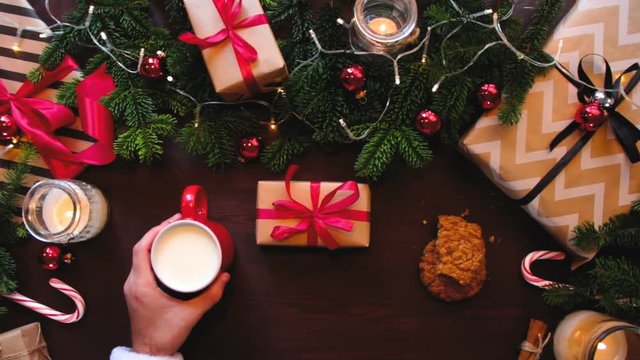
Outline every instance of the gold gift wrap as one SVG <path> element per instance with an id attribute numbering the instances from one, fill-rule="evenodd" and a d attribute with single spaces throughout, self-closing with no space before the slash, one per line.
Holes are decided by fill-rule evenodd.
<path id="1" fill-rule="evenodd" d="M 240 36 L 256 49 L 258 55 L 257 60 L 251 63 L 253 74 L 256 79 L 260 92 L 264 93 L 274 91 L 288 76 L 287 68 L 269 23 L 235 30 L 236 34 Z M 244 82 L 230 39 L 226 39 L 222 43 L 201 51 L 216 92 L 227 101 L 232 102 L 248 98 L 256 94 L 251 94 Z M 203 39 L 217 33 L 225 27 L 223 21 L 212 0 L 184 0 L 184 4 L 188 14 L 195 35 Z M 242 8 L 236 22 L 254 15 L 265 13 L 258 0 L 243 0 Z"/>
<path id="2" fill-rule="evenodd" d="M 525 196 L 560 159 L 584 134 L 583 130 L 576 131 L 551 152 L 548 147 L 556 135 L 571 123 L 581 105 L 577 97 L 577 89 L 564 78 L 558 70 L 554 69 L 537 79 L 522 108 L 522 117 L 517 125 L 509 127 L 499 124 L 496 111 L 485 114 L 462 139 L 460 145 L 464 153 L 484 171 L 506 194 L 515 199 Z M 614 215 L 628 211 L 632 202 L 640 198 L 640 165 L 631 163 L 618 142 L 610 125 L 606 122 L 562 172 L 524 209 L 544 227 L 566 248 L 575 254 L 590 258 L 592 253 L 582 253 L 567 241 L 573 236 L 572 228 L 585 221 L 591 221 L 596 225 L 600 225 Z M 593 53 L 603 55 L 611 65 L 615 77 L 639 59 L 640 47 L 640 2 L 633 0 L 622 0 L 615 3 L 578 0 L 575 6 L 560 24 L 545 48 L 548 53 L 555 54 L 560 40 L 565 41 L 559 61 L 577 77 L 579 59 Z M 591 56 L 584 59 L 584 68 L 597 87 L 604 85 L 604 63 L 597 57 Z M 640 110 L 625 99 L 616 110 L 636 126 L 640 125 Z M 629 95 L 636 104 L 640 102 L 640 86 Z M 630 75 L 622 79 L 625 85 Z"/>
<path id="3" fill-rule="evenodd" d="M 258 245 L 305 246 L 309 246 L 306 232 L 300 233 L 281 241 L 271 238 L 271 232 L 275 226 L 295 226 L 301 219 L 262 219 L 258 218 L 256 222 L 256 240 Z M 353 223 L 353 229 L 349 232 L 328 227 L 328 231 L 334 238 L 340 247 L 368 247 L 370 242 L 370 222 L 349 220 Z M 284 181 L 259 181 L 257 187 L 257 209 L 273 209 L 273 202 L 280 200 L 290 200 L 286 190 Z M 312 202 L 310 194 L 311 181 L 291 181 L 291 197 L 311 210 Z M 357 184 L 360 198 L 348 209 L 370 212 L 370 190 L 368 184 Z M 329 193 L 342 184 L 337 182 L 320 182 L 320 201 Z M 348 191 L 339 191 L 332 203 L 345 197 Z M 322 240 L 318 238 L 317 247 L 326 247 Z"/>
<path id="4" fill-rule="evenodd" d="M 51 360 L 46 344 L 42 335 L 41 328 L 39 323 L 32 323 L 16 329 L 0 334 L 0 360 Z"/>

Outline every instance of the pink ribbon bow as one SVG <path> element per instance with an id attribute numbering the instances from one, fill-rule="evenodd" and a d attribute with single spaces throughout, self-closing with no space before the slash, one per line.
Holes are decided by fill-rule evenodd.
<path id="1" fill-rule="evenodd" d="M 11 113 L 19 127 L 34 145 L 54 176 L 58 178 L 73 178 L 84 169 L 84 164 L 103 165 L 115 160 L 115 155 L 112 146 L 114 138 L 112 117 L 108 109 L 99 103 L 100 99 L 116 88 L 111 77 L 105 72 L 105 65 L 86 78 L 78 86 L 77 91 L 78 105 L 82 130 L 97 141 L 85 150 L 75 153 L 70 150 L 55 136 L 54 131 L 61 127 L 71 125 L 75 120 L 74 112 L 64 106 L 45 99 L 31 98 L 55 82 L 62 79 L 78 67 L 71 57 L 65 57 L 60 66 L 54 70 L 45 72 L 43 79 L 37 84 L 26 81 L 15 94 L 11 95 L 0 79 L 0 114 Z"/>
<path id="2" fill-rule="evenodd" d="M 337 249 L 339 245 L 327 228 L 329 227 L 348 232 L 352 231 L 353 225 L 352 221 L 369 221 L 369 212 L 367 211 L 349 209 L 360 197 L 357 183 L 353 181 L 348 181 L 340 185 L 330 192 L 320 202 L 320 182 L 310 182 L 310 193 L 312 205 L 311 209 L 294 199 L 291 194 L 291 179 L 300 166 L 292 165 L 288 169 L 285 179 L 285 187 L 290 200 L 278 200 L 273 203 L 274 209 L 257 209 L 257 219 L 302 219 L 294 226 L 274 226 L 270 236 L 277 241 L 282 241 L 300 233 L 307 232 L 307 243 L 311 246 L 317 246 L 319 237 L 327 246 L 330 250 Z M 339 191 L 349 191 L 349 195 L 342 199 L 334 202 L 334 198 Z"/>
<path id="3" fill-rule="evenodd" d="M 205 49 L 219 45 L 228 38 L 230 39 L 244 82 L 247 87 L 252 94 L 258 93 L 259 89 L 258 84 L 250 64 L 257 59 L 257 50 L 237 33 L 236 30 L 261 25 L 268 24 L 268 18 L 263 14 L 257 14 L 238 21 L 237 20 L 242 9 L 242 0 L 238 0 L 234 7 L 234 0 L 212 0 L 217 10 L 223 21 L 225 27 L 217 33 L 205 38 L 201 38 L 190 32 L 183 33 L 179 36 L 179 40 L 185 43 L 198 46 L 201 51 Z"/>

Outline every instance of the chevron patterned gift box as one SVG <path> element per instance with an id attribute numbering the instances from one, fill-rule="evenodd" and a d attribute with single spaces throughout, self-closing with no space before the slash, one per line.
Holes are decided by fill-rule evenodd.
<path id="1" fill-rule="evenodd" d="M 499 123 L 496 111 L 485 114 L 461 140 L 460 147 L 469 158 L 510 197 L 517 199 L 525 197 L 558 162 L 585 134 L 582 130 L 575 131 L 550 152 L 550 143 L 560 132 L 572 123 L 577 110 L 581 105 L 575 87 L 554 68 L 545 76 L 538 78 L 523 107 L 521 121 L 515 126 L 507 127 Z M 640 165 L 631 162 L 615 136 L 610 120 L 606 122 L 567 165 L 542 191 L 523 207 L 564 246 L 574 254 L 589 258 L 594 254 L 585 254 L 572 247 L 568 240 L 572 237 L 572 229 L 581 222 L 590 221 L 600 225 L 613 215 L 628 211 L 632 202 L 640 198 Z M 636 0 L 578 0 L 572 10 L 559 25 L 546 46 L 546 51 L 553 55 L 561 39 L 564 43 L 559 62 L 573 74 L 578 74 L 580 60 L 588 54 L 601 54 L 610 64 L 615 78 L 636 62 L 640 54 L 640 2 Z M 637 127 L 640 123 L 640 109 L 632 104 L 640 102 L 640 88 L 628 93 L 632 101 L 624 100 L 615 110 Z M 602 87 L 605 76 L 604 62 L 596 56 L 588 56 L 583 62 L 584 68 L 596 86 Z M 633 74 L 626 74 L 622 77 L 623 83 L 628 82 Z"/>

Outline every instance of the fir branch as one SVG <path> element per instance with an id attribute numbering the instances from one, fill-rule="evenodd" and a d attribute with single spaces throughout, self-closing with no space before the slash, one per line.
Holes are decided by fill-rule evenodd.
<path id="1" fill-rule="evenodd" d="M 274 173 L 278 173 L 284 171 L 291 162 L 293 158 L 300 155 L 309 150 L 309 144 L 300 137 L 294 138 L 281 138 L 274 141 L 265 148 L 263 152 L 260 160 L 262 164 Z"/>
<path id="2" fill-rule="evenodd" d="M 380 177 L 391 162 L 397 151 L 397 147 L 399 140 L 399 136 L 398 131 L 389 129 L 381 129 L 370 136 L 369 140 L 362 150 L 356 162 L 355 167 L 357 176 L 374 180 Z"/>
<path id="3" fill-rule="evenodd" d="M 574 228 L 574 237 L 569 241 L 584 251 L 594 251 L 600 248 L 613 246 L 618 247 L 636 248 L 640 246 L 640 213 L 633 211 L 627 214 L 620 214 L 610 218 L 608 222 L 596 228 L 593 223 L 588 221 L 579 225 Z"/>

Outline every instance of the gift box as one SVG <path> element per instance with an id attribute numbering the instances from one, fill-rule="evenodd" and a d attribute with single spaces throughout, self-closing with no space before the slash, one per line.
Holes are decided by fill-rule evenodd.
<path id="1" fill-rule="evenodd" d="M 302 246 L 337 248 L 342 247 L 368 247 L 370 240 L 370 190 L 368 185 L 349 181 L 344 183 L 328 182 L 290 181 L 297 168 L 293 166 L 287 174 L 285 181 L 259 181 L 257 187 L 257 204 L 256 239 L 258 245 Z"/>
<path id="2" fill-rule="evenodd" d="M 0 115 L 11 115 L 14 119 L 17 115 L 11 113 L 12 106 L 23 99 L 33 105 L 25 106 L 21 103 L 18 107 L 24 110 L 24 118 L 31 119 L 30 127 L 44 123 L 42 134 L 49 139 L 41 140 L 44 136 L 39 136 L 41 145 L 43 141 L 51 148 L 59 149 L 58 153 L 46 150 L 23 131 L 20 141 L 32 141 L 42 156 L 32 160 L 32 175 L 25 178 L 25 185 L 29 186 L 40 179 L 55 177 L 73 177 L 82 170 L 84 162 L 74 162 L 88 154 L 84 151 L 93 147 L 99 140 L 83 132 L 81 119 L 74 116 L 70 109 L 62 110 L 54 105 L 57 91 L 64 83 L 72 81 L 82 75 L 76 70 L 77 66 L 70 58 L 65 59 L 58 70 L 47 73 L 52 76 L 49 81 L 43 80 L 44 89 L 36 89 L 30 92 L 25 90 L 28 72 L 39 66 L 38 57 L 48 43 L 47 39 L 40 38 L 40 33 L 28 29 L 44 29 L 46 25 L 38 16 L 26 0 L 0 0 L 0 16 L 8 20 L 0 22 L 0 81 L 2 85 L 0 91 Z M 102 122 L 97 126 L 92 126 L 94 130 L 98 130 L 104 136 L 100 141 L 101 153 L 98 160 L 94 155 L 95 162 L 104 163 L 112 161 L 115 157 L 112 150 L 113 136 L 113 127 Z M 19 161 L 21 153 L 19 147 L 5 146 L 9 143 L 4 141 L 4 146 L 0 144 L 0 179 L 4 178 L 7 167 Z M 57 118 L 49 121 L 36 121 L 32 119 L 42 116 L 41 108 L 48 108 L 44 112 L 56 113 Z M 46 104 L 35 104 L 31 99 L 42 99 L 50 102 Z M 16 96 L 7 100 L 3 99 L 5 91 Z M 71 119 L 62 126 L 59 118 Z M 20 37 L 15 37 L 18 28 L 23 29 Z M 44 153 L 52 155 L 43 160 Z M 95 155 L 98 149 L 94 148 L 90 150 Z M 55 167 L 54 173 L 50 170 L 51 165 Z M 93 99 L 93 103 L 97 103 L 99 99 Z M 59 159 L 66 158 L 63 164 Z M 50 131 L 55 129 L 55 135 Z"/>
<path id="3" fill-rule="evenodd" d="M 0 360 L 52 360 L 48 352 L 46 343 L 43 337 L 39 323 L 32 323 L 16 329 L 0 334 Z"/>
<path id="4" fill-rule="evenodd" d="M 628 211 L 632 202 L 640 198 L 640 166 L 633 163 L 637 149 L 636 138 L 619 139 L 638 134 L 637 126 L 640 122 L 640 109 L 616 92 L 608 95 L 620 98 L 620 105 L 609 110 L 608 120 L 594 132 L 579 129 L 580 124 L 574 121 L 577 110 L 590 101 L 582 94 L 578 95 L 579 84 L 562 75 L 563 67 L 577 78 L 581 67 L 584 71 L 580 79 L 590 78 L 595 86 L 600 88 L 613 86 L 610 82 L 606 87 L 606 66 L 601 57 L 586 55 L 601 54 L 611 65 L 614 80 L 620 76 L 623 84 L 627 84 L 636 73 L 626 70 L 637 61 L 640 53 L 640 29 L 636 20 L 640 18 L 640 3 L 633 0 L 610 2 L 578 0 L 574 7 L 560 24 L 544 49 L 551 54 L 555 53 L 561 40 L 564 44 L 559 60 L 562 65 L 537 79 L 522 108 L 521 120 L 517 125 L 509 127 L 499 124 L 497 111 L 486 113 L 460 141 L 461 150 L 509 196 L 518 200 L 525 210 L 553 235 L 562 245 L 575 254 L 588 258 L 594 254 L 581 252 L 570 244 L 573 228 L 582 222 L 591 221 L 596 225 L 602 224 L 611 216 Z M 633 102 L 638 103 L 640 99 L 640 88 L 628 93 Z M 596 94 L 586 86 L 582 90 Z M 620 144 L 627 142 L 628 152 Z M 554 141 L 555 148 L 550 151 L 550 144 Z"/>
<path id="5" fill-rule="evenodd" d="M 199 46 L 216 91 L 226 101 L 233 102 L 251 97 L 259 92 L 264 93 L 276 90 L 289 74 L 275 38 L 258 0 L 231 1 L 217 0 L 185 0 L 184 4 L 195 34 L 184 34 L 179 38 L 186 42 Z"/>

